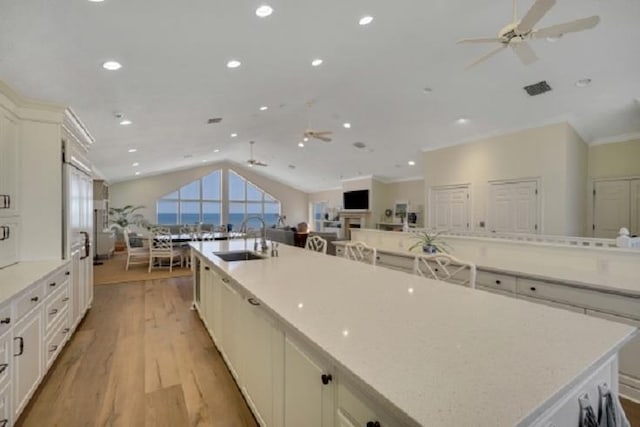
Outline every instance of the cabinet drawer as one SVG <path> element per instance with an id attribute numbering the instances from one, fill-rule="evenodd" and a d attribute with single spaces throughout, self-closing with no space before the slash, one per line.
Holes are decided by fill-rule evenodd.
<path id="1" fill-rule="evenodd" d="M 44 287 L 42 282 L 40 282 L 30 288 L 23 294 L 14 301 L 15 307 L 15 312 L 16 320 L 19 320 L 21 318 L 32 309 L 42 302 L 44 295 Z"/>
<path id="2" fill-rule="evenodd" d="M 517 283 L 517 294 L 523 295 L 555 301 L 567 303 L 571 305 L 592 309 L 602 312 L 628 317 L 636 319 L 640 319 L 640 298 L 635 298 L 578 288 L 568 286 L 554 283 L 518 278 Z"/>
<path id="3" fill-rule="evenodd" d="M 10 330 L 13 321 L 11 313 L 11 305 L 8 303 L 0 307 L 0 335 L 1 335 Z"/>
<path id="4" fill-rule="evenodd" d="M 484 271 L 477 271 L 476 282 L 477 285 L 496 289 L 504 292 L 511 293 L 516 293 L 516 277 L 508 275 L 501 274 Z"/>
<path id="5" fill-rule="evenodd" d="M 49 297 L 47 299 L 45 307 L 45 319 L 46 331 L 48 332 L 57 319 L 61 317 L 64 313 L 68 313 L 64 310 L 69 306 L 69 286 L 67 281 L 61 285 L 62 287 Z"/>
<path id="6" fill-rule="evenodd" d="M 11 418 L 12 413 L 11 394 L 11 382 L 3 386 L 0 386 L 0 426 L 5 426 L 9 427 L 12 425 Z"/>
<path id="7" fill-rule="evenodd" d="M 7 333 L 0 338 L 0 389 L 8 381 L 10 381 L 11 377 L 11 365 L 10 367 L 11 359 L 11 343 L 12 337 L 10 333 Z"/>
<path id="8" fill-rule="evenodd" d="M 348 420 L 355 425 L 364 426 L 371 422 L 379 421 L 373 409 L 372 409 L 365 403 L 347 386 L 341 382 L 338 386 L 338 412 L 339 416 Z"/>
<path id="9" fill-rule="evenodd" d="M 389 267 L 394 269 L 408 272 L 412 272 L 414 267 L 414 257 L 406 256 L 402 256 L 383 253 L 378 252 L 377 257 L 376 264 L 382 266 Z"/>
<path id="10" fill-rule="evenodd" d="M 67 282 L 70 275 L 70 269 L 68 265 L 66 267 L 56 272 L 46 279 L 45 280 L 45 291 L 47 295 L 51 294 L 63 286 Z"/>
<path id="11" fill-rule="evenodd" d="M 70 332 L 67 313 L 63 311 L 58 321 L 46 337 L 45 346 L 44 350 L 45 354 L 46 367 L 45 371 L 48 369 L 62 349 Z"/>

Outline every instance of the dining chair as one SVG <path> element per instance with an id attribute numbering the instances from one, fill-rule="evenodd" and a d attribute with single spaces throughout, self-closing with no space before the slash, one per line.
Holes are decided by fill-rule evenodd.
<path id="1" fill-rule="evenodd" d="M 127 259 L 125 269 L 127 271 L 129 270 L 129 266 L 135 264 L 147 264 L 149 261 L 149 254 L 150 250 L 149 245 L 147 239 L 142 239 L 143 247 L 132 247 L 129 234 L 130 230 L 126 228 L 123 229 L 123 233 L 127 251 Z"/>
<path id="2" fill-rule="evenodd" d="M 328 245 L 326 240 L 319 236 L 314 235 L 307 238 L 305 245 L 305 249 L 326 254 Z"/>
<path id="3" fill-rule="evenodd" d="M 413 270 L 414 274 L 424 277 L 456 284 L 465 285 L 475 289 L 476 273 L 476 267 L 474 263 L 463 261 L 456 258 L 448 254 L 440 253 L 435 254 L 418 254 L 414 259 L 414 266 Z"/>
<path id="4" fill-rule="evenodd" d="M 149 261 L 149 273 L 154 266 L 155 268 L 154 261 L 157 261 L 157 267 L 162 268 L 163 266 L 162 262 L 168 260 L 168 267 L 171 272 L 174 265 L 183 265 L 183 257 L 181 249 L 173 246 L 172 236 L 170 230 L 159 228 L 153 236 L 150 242 Z"/>
<path id="5" fill-rule="evenodd" d="M 375 266 L 376 262 L 377 252 L 375 248 L 370 247 L 364 243 L 359 241 L 357 242 L 352 242 L 345 244 L 344 251 L 344 257 L 348 259 L 371 264 Z"/>

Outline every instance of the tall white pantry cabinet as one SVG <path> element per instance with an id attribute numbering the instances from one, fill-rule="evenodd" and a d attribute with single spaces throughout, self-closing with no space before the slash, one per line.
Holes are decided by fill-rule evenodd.
<path id="1" fill-rule="evenodd" d="M 71 251 L 73 232 L 69 225 L 75 221 L 70 217 L 68 181 L 65 177 L 64 154 L 73 151 L 75 157 L 85 159 L 89 184 L 91 167 L 86 161 L 86 153 L 93 140 L 82 124 L 72 112 L 66 108 L 25 99 L 4 83 L 0 82 L 0 427 L 10 427 L 16 422 L 51 366 L 92 303 L 93 289 L 92 266 L 92 242 L 88 239 L 83 247 L 84 251 L 74 256 Z M 84 199 L 92 199 L 90 193 Z"/>

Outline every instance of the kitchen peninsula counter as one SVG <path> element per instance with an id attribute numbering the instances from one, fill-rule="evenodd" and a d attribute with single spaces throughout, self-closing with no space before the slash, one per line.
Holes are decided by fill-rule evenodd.
<path id="1" fill-rule="evenodd" d="M 282 330 L 285 336 L 296 335 L 311 343 L 323 358 L 330 361 L 336 374 L 355 379 L 363 393 L 372 397 L 402 425 L 475 426 L 526 425 L 536 424 L 607 362 L 615 373 L 617 351 L 637 333 L 637 328 L 467 288 L 283 245 L 279 246 L 279 257 L 253 261 L 225 262 L 212 253 L 253 248 L 253 239 L 215 242 L 191 243 L 194 257 L 231 283 L 252 304 L 259 304 Z M 617 391 L 617 377 L 609 375 L 612 386 Z"/>

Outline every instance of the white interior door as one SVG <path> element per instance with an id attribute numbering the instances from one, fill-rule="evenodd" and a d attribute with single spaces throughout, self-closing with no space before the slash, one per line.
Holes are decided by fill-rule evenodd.
<path id="1" fill-rule="evenodd" d="M 467 231 L 470 226 L 470 215 L 469 202 L 470 198 L 468 185 L 452 188 L 433 188 L 430 193 L 431 217 L 431 227 L 439 230 L 456 231 Z"/>
<path id="2" fill-rule="evenodd" d="M 630 212 L 631 216 L 630 231 L 632 235 L 640 235 L 640 179 L 635 179 L 630 182 Z"/>
<path id="3" fill-rule="evenodd" d="M 538 222 L 538 184 L 536 180 L 526 180 L 528 181 L 506 182 L 499 182 L 491 183 L 489 206 L 489 229 L 494 232 L 513 233 L 523 233 L 534 234 L 539 231 Z"/>
<path id="4" fill-rule="evenodd" d="M 617 180 L 615 181 L 603 181 L 595 182 L 594 187 L 594 224 L 593 229 L 594 237 L 609 238 L 614 238 L 618 236 L 619 229 L 622 227 L 630 227 L 630 180 Z"/>

